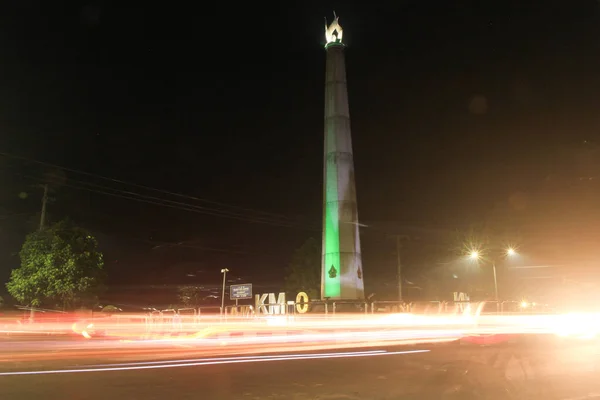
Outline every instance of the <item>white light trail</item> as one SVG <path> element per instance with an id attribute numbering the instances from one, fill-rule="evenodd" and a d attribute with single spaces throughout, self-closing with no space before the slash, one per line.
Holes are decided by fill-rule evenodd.
<path id="1" fill-rule="evenodd" d="M 110 372 L 157 369 L 200 366 L 259 362 L 284 361 L 316 359 L 350 358 L 357 357 L 369 357 L 389 355 L 400 355 L 422 353 L 430 352 L 427 350 L 412 350 L 410 351 L 385 352 L 375 353 L 367 353 L 363 352 L 351 353 L 310 354 L 298 355 L 293 354 L 270 358 L 240 358 L 228 360 L 214 361 L 207 361 L 188 363 L 178 363 L 158 365 L 143 365 L 97 368 L 50 370 L 2 372 L 0 376 L 14 376 L 37 375 L 78 373 L 89 372 Z"/>
<path id="2" fill-rule="evenodd" d="M 233 360 L 256 359 L 269 359 L 285 357 L 289 355 L 264 355 L 262 356 L 244 356 L 222 357 L 216 357 L 192 359 L 170 360 L 155 361 L 122 363 L 106 364 L 95 364 L 94 367 L 124 366 L 137 365 L 169 364 L 178 363 L 191 363 L 211 361 L 226 361 Z M 346 355 L 361 354 L 368 355 L 370 354 L 385 353 L 385 350 L 372 350 L 370 351 L 348 352 L 322 353 L 317 353 L 293 354 L 292 356 L 300 358 L 313 356 L 317 355 L 322 356 L 331 356 L 336 355 L 341 356 Z"/>

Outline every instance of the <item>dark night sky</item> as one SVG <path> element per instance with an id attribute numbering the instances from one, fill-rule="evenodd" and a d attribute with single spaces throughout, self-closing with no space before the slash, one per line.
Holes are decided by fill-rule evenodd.
<path id="1" fill-rule="evenodd" d="M 345 32 L 350 102 L 360 216 L 363 221 L 395 221 L 403 224 L 454 227 L 482 218 L 498 201 L 517 191 L 529 191 L 549 174 L 570 168 L 557 161 L 569 158 L 562 153 L 581 141 L 597 139 L 600 125 L 600 11 L 599 2 L 536 2 L 420 1 L 357 2 L 355 6 L 313 2 L 289 2 L 279 8 L 251 2 L 206 6 L 198 2 L 74 2 L 22 0 L 0 9 L 0 151 L 142 185 L 176 192 L 224 204 L 204 203 L 67 171 L 64 185 L 57 189 L 49 211 L 55 219 L 68 215 L 96 233 L 106 253 L 112 281 L 160 281 L 166 271 L 189 268 L 216 271 L 225 266 L 257 282 L 271 271 L 279 278 L 292 250 L 308 236 L 320 236 L 324 77 L 323 18 L 336 9 Z M 42 169 L 22 160 L 4 159 L 2 209 L 8 214 L 26 214 L 4 220 L 5 255 L 17 250 L 29 217 L 35 218 L 42 192 L 31 187 Z M 243 221 L 153 205 L 105 195 L 99 191 L 135 192 L 223 211 L 228 205 L 274 213 L 260 223 L 250 223 L 256 212 L 236 209 Z M 291 220 L 292 227 L 276 227 L 273 218 Z M 182 242 L 188 245 L 152 247 L 163 242 Z M 18 199 L 19 192 L 28 192 L 28 199 Z M 75 189 L 83 185 L 96 191 Z"/>

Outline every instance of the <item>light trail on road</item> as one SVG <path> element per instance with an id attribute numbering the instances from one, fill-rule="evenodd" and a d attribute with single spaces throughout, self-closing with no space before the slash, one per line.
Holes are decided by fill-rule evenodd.
<path id="1" fill-rule="evenodd" d="M 76 315 L 66 315 L 63 322 L 55 321 L 27 324 L 15 324 L 6 319 L 0 322 L 0 338 L 18 335 L 61 336 L 67 338 L 74 335 L 88 339 L 99 338 L 136 341 L 169 342 L 195 341 L 196 345 L 213 345 L 219 341 L 228 344 L 258 344 L 284 342 L 300 342 L 304 341 L 319 342 L 345 341 L 354 338 L 366 341 L 373 340 L 411 340 L 441 338 L 458 338 L 471 335 L 486 334 L 554 333 L 563 336 L 595 336 L 600 330 L 600 314 L 592 313 L 500 315 L 496 314 L 481 314 L 486 302 L 470 305 L 462 312 L 453 312 L 430 315 L 406 313 L 392 314 L 277 315 L 269 316 L 257 315 L 251 318 L 227 317 L 223 318 L 187 316 L 179 320 L 166 317 L 154 318 L 144 314 L 119 314 L 101 317 L 90 320 L 81 319 Z"/>
<path id="2" fill-rule="evenodd" d="M 106 372 L 127 371 L 157 369 L 189 367 L 193 367 L 214 365 L 248 363 L 282 361 L 307 360 L 342 358 L 367 357 L 416 354 L 429 352 L 431 350 L 411 350 L 407 351 L 398 351 L 390 352 L 386 351 L 376 352 L 333 353 L 325 354 L 320 353 L 306 354 L 290 354 L 278 356 L 266 357 L 262 356 L 249 358 L 247 357 L 231 357 L 225 360 L 220 360 L 206 359 L 206 361 L 190 362 L 182 362 L 179 360 L 175 360 L 168 364 L 152 365 L 132 365 L 124 364 L 121 366 L 116 365 L 112 367 L 92 367 L 77 369 L 60 369 L 52 370 L 22 371 L 0 372 L 0 376 L 46 375 L 53 374 L 87 373 L 96 372 Z"/>
<path id="3" fill-rule="evenodd" d="M 182 363 L 189 363 L 209 361 L 222 361 L 248 359 L 272 359 L 281 357 L 281 355 L 273 355 L 271 356 L 263 355 L 257 356 L 249 356 L 227 357 L 218 357 L 190 359 L 174 360 L 150 361 L 107 364 L 95 364 L 94 367 L 109 367 L 118 366 L 141 365 L 167 364 L 175 362 Z M 323 356 L 338 355 L 340 356 L 350 354 L 370 354 L 385 353 L 385 350 L 373 350 L 369 351 L 346 352 L 326 353 L 317 353 Z M 298 357 L 304 356 L 305 354 L 297 354 Z M 305 356 L 309 356 L 312 354 L 307 354 Z"/>
<path id="4" fill-rule="evenodd" d="M 310 315 L 304 316 L 286 315 L 217 321 L 211 318 L 209 326 L 206 319 L 190 320 L 176 326 L 171 323 L 155 325 L 143 324 L 139 315 L 133 315 L 131 320 L 121 318 L 116 324 L 113 318 L 103 318 L 94 322 L 68 323 L 69 335 L 64 334 L 64 326 L 56 325 L 63 333 L 48 336 L 39 334 L 40 330 L 32 329 L 31 336 L 0 335 L 0 363 L 82 360 L 87 359 L 93 362 L 118 362 L 200 357 L 246 356 L 251 354 L 338 351 L 360 348 L 384 348 L 397 345 L 420 345 L 464 340 L 487 341 L 501 335 L 544 334 L 580 339 L 592 339 L 600 335 L 600 315 L 590 313 L 551 315 L 479 315 L 480 306 L 474 312 L 459 314 L 422 315 L 409 313 L 368 315 L 364 314 Z M 157 332 L 151 330 L 167 328 L 171 329 Z"/>

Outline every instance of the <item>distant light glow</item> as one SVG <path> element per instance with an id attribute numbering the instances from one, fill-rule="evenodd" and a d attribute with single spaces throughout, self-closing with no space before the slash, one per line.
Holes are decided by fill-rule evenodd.
<path id="1" fill-rule="evenodd" d="M 508 256 L 512 256 L 516 255 L 516 252 L 514 248 L 510 247 L 509 247 L 506 252 Z"/>
<path id="2" fill-rule="evenodd" d="M 469 257 L 472 259 L 479 259 L 480 255 L 479 251 L 474 250 L 470 252 Z"/>

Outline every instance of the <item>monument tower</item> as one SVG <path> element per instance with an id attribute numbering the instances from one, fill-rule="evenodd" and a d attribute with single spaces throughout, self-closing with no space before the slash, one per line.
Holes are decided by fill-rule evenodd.
<path id="1" fill-rule="evenodd" d="M 334 12 L 334 21 L 329 25 L 325 21 L 326 54 L 325 110 L 324 117 L 324 189 L 323 212 L 322 263 L 321 298 L 352 300 L 364 298 L 364 288 L 361 256 L 352 146 L 351 141 L 350 123 L 344 54 L 345 46 L 342 41 L 343 31 Z"/>

